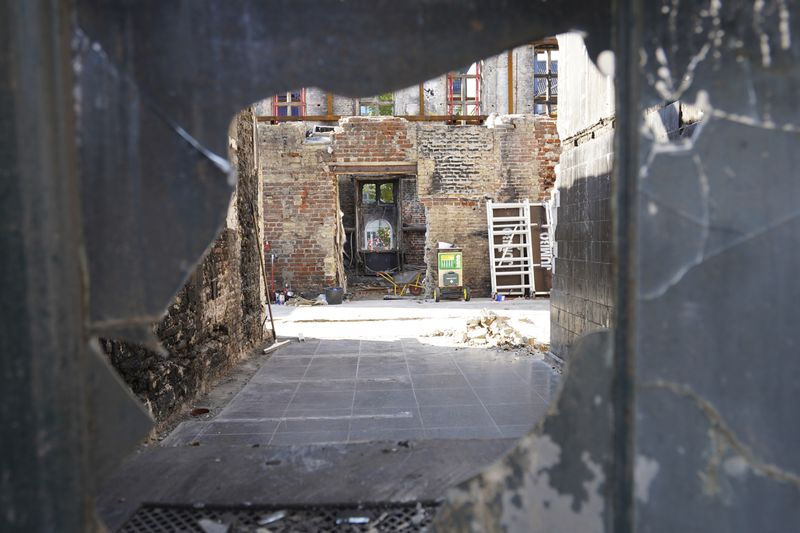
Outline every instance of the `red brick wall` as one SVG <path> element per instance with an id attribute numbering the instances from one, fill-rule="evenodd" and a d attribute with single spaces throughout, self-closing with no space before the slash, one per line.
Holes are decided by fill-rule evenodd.
<path id="1" fill-rule="evenodd" d="M 370 118 L 366 117 L 350 117 L 340 121 L 341 130 L 336 132 L 333 148 L 333 158 L 339 162 L 368 162 L 395 161 L 411 162 L 416 161 L 415 126 L 404 119 L 391 117 Z M 400 199 L 402 208 L 402 221 L 403 225 L 425 224 L 425 210 L 418 196 L 415 177 L 402 177 L 402 195 Z M 424 264 L 425 231 L 409 231 L 404 233 L 402 248 L 407 264 Z M 339 178 L 340 200 L 346 226 L 352 227 L 355 223 L 352 213 L 355 208 L 351 176 Z"/>
<path id="2" fill-rule="evenodd" d="M 547 197 L 554 181 L 554 167 L 558 160 L 560 148 L 554 121 L 548 118 L 527 116 L 514 118 L 511 124 L 492 129 L 481 126 L 449 126 L 442 124 L 421 124 L 417 132 L 417 145 L 419 160 L 420 197 L 427 210 L 426 262 L 431 268 L 428 278 L 432 284 L 436 278 L 436 249 L 438 241 L 453 242 L 464 249 L 465 282 L 477 297 L 489 295 L 491 289 L 486 216 L 486 198 L 507 202 L 528 199 L 534 202 Z"/>
<path id="3" fill-rule="evenodd" d="M 348 117 L 340 121 L 341 130 L 335 134 L 334 153 L 335 160 L 341 162 L 412 161 L 416 159 L 415 150 L 414 131 L 409 122 L 404 119 L 389 117 L 372 118 L 366 117 Z"/>
<path id="4" fill-rule="evenodd" d="M 305 123 L 285 123 L 278 125 L 260 125 L 258 159 L 264 186 L 264 238 L 270 243 L 271 251 L 276 254 L 275 267 L 275 281 L 278 288 L 288 282 L 294 290 L 317 294 L 326 287 L 336 285 L 336 262 L 340 260 L 340 251 L 336 249 L 334 240 L 338 221 L 337 204 L 337 185 L 332 174 L 325 171 L 324 164 L 329 158 L 326 145 L 305 143 Z"/>
<path id="5" fill-rule="evenodd" d="M 425 208 L 418 195 L 416 177 L 406 177 L 401 180 L 402 195 L 401 199 L 402 207 L 402 225 L 407 226 L 426 225 L 426 217 Z M 425 265 L 425 253 L 426 231 L 411 228 L 403 233 L 403 249 L 406 263 L 410 265 Z"/>
<path id="6" fill-rule="evenodd" d="M 539 196 L 540 201 L 549 199 L 551 191 L 555 184 L 555 166 L 560 162 L 561 145 L 556 126 L 556 121 L 552 119 L 537 120 L 535 127 L 535 133 L 538 143 L 536 154 L 536 158 L 538 165 L 538 174 L 539 178 L 538 182 Z"/>
<path id="7" fill-rule="evenodd" d="M 475 295 L 488 295 L 490 291 L 485 201 L 539 200 L 547 197 L 554 181 L 554 167 L 558 160 L 560 148 L 554 121 L 545 117 L 517 116 L 509 124 L 491 129 L 481 125 L 458 126 L 439 123 L 418 123 L 392 117 L 350 117 L 342 120 L 330 145 L 304 144 L 305 127 L 302 123 L 261 126 L 259 159 L 265 179 L 265 232 L 280 257 L 276 266 L 277 280 L 284 279 L 300 290 L 332 284 L 335 276 L 335 260 L 340 251 L 333 249 L 336 226 L 336 196 L 341 196 L 343 210 L 352 210 L 352 188 L 342 189 L 344 177 L 336 181 L 323 169 L 326 162 L 368 162 L 391 161 L 418 162 L 418 177 L 403 179 L 403 223 L 408 224 L 427 224 L 427 231 L 404 233 L 404 249 L 408 263 L 426 263 L 432 267 L 429 279 L 435 279 L 437 241 L 453 242 L 465 248 L 465 276 Z"/>

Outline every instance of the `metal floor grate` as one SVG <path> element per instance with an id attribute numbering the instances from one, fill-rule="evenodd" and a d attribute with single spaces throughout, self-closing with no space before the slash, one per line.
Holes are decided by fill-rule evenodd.
<path id="1" fill-rule="evenodd" d="M 151 504 L 143 504 L 118 531 L 126 533 L 257 533 L 378 532 L 423 532 L 428 530 L 438 505 L 434 503 L 378 504 L 358 507 L 336 506 L 267 508 L 245 507 L 179 506 Z"/>

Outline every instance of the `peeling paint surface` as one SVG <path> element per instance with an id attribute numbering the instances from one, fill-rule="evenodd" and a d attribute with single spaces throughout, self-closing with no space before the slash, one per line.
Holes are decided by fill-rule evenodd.
<path id="1" fill-rule="evenodd" d="M 501 531 L 542 532 L 563 531 L 604 532 L 607 512 L 605 493 L 608 474 L 610 412 L 608 398 L 611 363 L 610 334 L 600 332 L 591 334 L 579 341 L 571 355 L 566 372 L 568 376 L 556 402 L 544 420 L 510 452 L 478 476 L 452 489 L 445 504 L 436 521 L 436 531 Z"/>
<path id="2" fill-rule="evenodd" d="M 647 503 L 649 496 L 649 489 L 651 484 L 657 475 L 660 468 L 658 462 L 642 455 L 637 455 L 635 459 L 634 469 L 635 491 L 635 498 L 642 503 Z"/>

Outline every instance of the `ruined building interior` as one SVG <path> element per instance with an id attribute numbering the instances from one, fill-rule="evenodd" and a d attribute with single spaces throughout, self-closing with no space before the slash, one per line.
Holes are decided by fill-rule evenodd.
<path id="1" fill-rule="evenodd" d="M 795 531 L 800 523 L 800 441 L 793 400 L 800 397 L 796 303 L 800 297 L 800 181 L 797 177 L 800 130 L 800 22 L 794 1 L 455 2 L 448 1 L 300 3 L 219 0 L 133 3 L 92 0 L 14 0 L 0 5 L 0 88 L 2 203 L 0 414 L 5 427 L 0 458 L 0 530 L 240 533 L 344 531 L 699 532 Z"/>

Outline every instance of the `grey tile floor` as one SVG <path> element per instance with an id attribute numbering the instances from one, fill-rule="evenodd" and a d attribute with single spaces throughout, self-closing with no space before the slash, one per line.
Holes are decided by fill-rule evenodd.
<path id="1" fill-rule="evenodd" d="M 543 414 L 558 388 L 559 376 L 544 362 L 521 358 L 516 360 L 508 353 L 466 348 L 454 349 L 421 344 L 415 338 L 394 341 L 314 340 L 291 344 L 278 350 L 213 420 L 182 423 L 161 445 L 184 445 L 189 443 L 255 446 L 436 438 L 458 439 L 517 437 L 526 433 Z"/>

